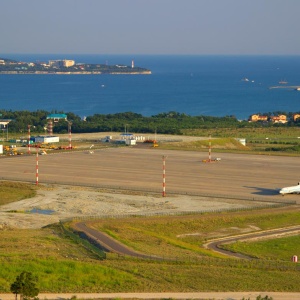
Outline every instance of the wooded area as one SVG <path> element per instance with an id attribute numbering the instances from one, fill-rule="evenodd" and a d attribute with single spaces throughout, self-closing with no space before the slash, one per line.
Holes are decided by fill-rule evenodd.
<path id="1" fill-rule="evenodd" d="M 256 128 L 270 126 L 299 126 L 300 122 L 296 122 L 290 121 L 285 124 L 275 124 L 268 122 L 249 122 L 246 120 L 240 121 L 234 116 L 217 117 L 200 115 L 201 116 L 191 116 L 181 113 L 170 111 L 171 112 L 162 113 L 148 117 L 134 112 L 127 112 L 111 114 L 96 114 L 87 117 L 83 120 L 81 117 L 70 112 L 66 113 L 68 121 L 72 121 L 72 132 L 77 133 L 108 132 L 112 131 L 117 132 L 154 133 L 171 134 L 182 134 L 182 130 L 191 129 L 232 128 Z M 49 112 L 42 110 L 38 110 L 33 112 L 27 111 L 12 111 L 0 110 L 1 119 L 13 119 L 9 124 L 9 131 L 17 133 L 27 132 L 28 125 L 31 125 L 31 131 L 38 133 L 44 132 L 47 125 L 47 116 L 51 113 L 65 113 L 63 112 Z M 61 120 L 54 124 L 53 133 L 66 133 L 68 130 L 68 125 L 65 120 Z M 284 113 L 289 116 L 293 113 Z"/>

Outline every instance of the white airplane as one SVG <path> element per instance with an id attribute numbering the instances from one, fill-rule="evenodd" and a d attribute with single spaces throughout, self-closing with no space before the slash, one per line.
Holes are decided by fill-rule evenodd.
<path id="1" fill-rule="evenodd" d="M 295 194 L 300 194 L 300 182 L 297 184 L 299 185 L 287 187 L 280 189 L 279 193 L 283 195 L 288 194 L 297 193 Z"/>

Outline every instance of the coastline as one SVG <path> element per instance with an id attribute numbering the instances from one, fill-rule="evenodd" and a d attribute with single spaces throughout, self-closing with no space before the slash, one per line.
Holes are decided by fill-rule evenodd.
<path id="1" fill-rule="evenodd" d="M 87 71 L 83 72 L 54 72 L 38 71 L 34 72 L 18 71 L 0 71 L 0 76 L 1 74 L 8 75 L 99 75 L 103 74 L 116 75 L 149 75 L 153 73 L 151 71 L 131 72 L 91 72 Z"/>

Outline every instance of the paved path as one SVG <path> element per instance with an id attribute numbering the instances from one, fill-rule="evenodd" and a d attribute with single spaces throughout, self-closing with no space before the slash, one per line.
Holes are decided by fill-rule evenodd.
<path id="1" fill-rule="evenodd" d="M 160 259 L 160 258 L 155 256 L 151 256 L 137 252 L 127 247 L 104 233 L 87 226 L 85 222 L 79 222 L 81 223 L 77 223 L 72 227 L 76 230 L 82 231 L 83 232 L 91 239 L 97 244 L 99 244 L 105 251 L 117 253 L 119 254 L 131 256 L 143 258 Z"/>
<path id="2" fill-rule="evenodd" d="M 251 240 L 249 239 L 269 238 L 267 237 L 274 238 L 279 238 L 285 235 L 295 235 L 299 234 L 300 230 L 300 226 L 291 226 L 293 227 L 289 227 L 276 229 L 260 232 L 254 233 L 250 233 L 236 236 L 218 239 L 207 243 L 204 246 L 212 250 L 229 256 L 246 259 L 252 259 L 252 257 L 238 253 L 235 253 L 221 248 L 222 243 L 223 244 L 227 244 L 233 242 Z"/>
<path id="3" fill-rule="evenodd" d="M 216 239 L 203 245 L 207 248 L 225 255 L 237 258 L 248 259 L 252 259 L 252 257 L 238 253 L 233 252 L 221 248 L 221 245 L 233 242 L 239 241 L 243 241 L 253 239 L 258 239 L 271 237 L 272 238 L 279 238 L 286 235 L 295 235 L 299 234 L 300 230 L 300 225 L 270 230 L 260 232 L 243 234 L 241 235 L 217 239 Z M 84 222 L 80 222 L 73 225 L 74 229 L 84 232 L 86 235 L 102 248 L 106 251 L 137 257 L 144 258 L 156 259 L 160 259 L 159 257 L 147 255 L 137 252 L 127 247 L 123 244 L 117 241 L 104 233 L 94 229 L 90 227 Z"/>

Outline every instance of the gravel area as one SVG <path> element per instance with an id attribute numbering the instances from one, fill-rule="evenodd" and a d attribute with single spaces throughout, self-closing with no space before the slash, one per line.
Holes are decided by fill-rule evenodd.
<path id="1" fill-rule="evenodd" d="M 90 216 L 101 216 L 133 214 L 142 214 L 169 213 L 197 211 L 208 211 L 218 209 L 242 208 L 252 205 L 253 202 L 212 198 L 208 198 L 199 196 L 179 195 L 171 195 L 163 198 L 161 194 L 152 194 L 140 192 L 128 191 L 108 190 L 96 188 L 56 185 L 39 185 L 38 193 L 35 197 L 0 206 L 0 227 L 19 228 L 39 228 L 66 218 Z"/>

